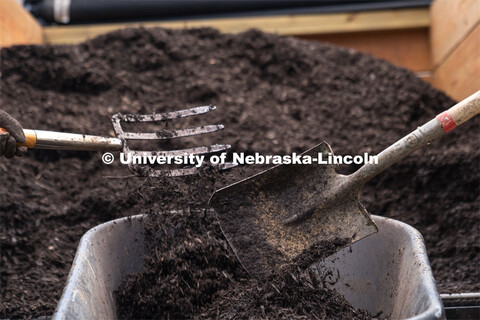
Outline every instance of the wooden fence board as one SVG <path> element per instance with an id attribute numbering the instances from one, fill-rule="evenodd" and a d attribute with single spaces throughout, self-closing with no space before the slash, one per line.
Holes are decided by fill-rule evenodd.
<path id="1" fill-rule="evenodd" d="M 480 0 L 435 0 L 431 7 L 431 36 L 432 58 L 434 67 L 438 66 L 445 60 L 476 26 L 480 21 Z"/>
<path id="2" fill-rule="evenodd" d="M 460 100 L 470 95 L 476 91 L 480 90 L 480 25 L 477 25 L 473 31 L 468 36 L 438 68 L 434 74 L 434 85 L 439 88 L 445 91 L 455 99 Z"/>
<path id="3" fill-rule="evenodd" d="M 307 35 L 299 37 L 308 39 L 329 42 L 341 46 L 355 49 L 389 61 L 396 65 L 404 67 L 415 72 L 431 71 L 431 54 L 429 44 L 429 35 L 428 28 L 421 28 L 419 29 L 413 29 L 399 30 L 352 33 L 329 35 Z"/>
<path id="4" fill-rule="evenodd" d="M 281 35 L 303 35 L 374 31 L 381 30 L 391 30 L 411 28 L 427 28 L 430 22 L 427 8 L 387 10 L 352 13 L 319 14 L 299 15 L 267 16 L 252 17 L 226 18 L 199 20 L 169 21 L 130 23 L 102 24 L 71 26 L 50 26 L 44 28 L 44 36 L 47 43 L 65 44 L 70 43 L 78 43 L 107 32 L 122 28 L 139 27 L 191 28 L 204 27 L 211 27 L 216 28 L 223 32 L 232 33 L 241 32 L 253 28 L 257 28 L 267 32 L 277 33 Z"/>
<path id="5" fill-rule="evenodd" d="M 36 21 L 19 3 L 14 0 L 0 0 L 0 47 L 22 44 L 41 44 L 43 40 L 42 28 Z"/>

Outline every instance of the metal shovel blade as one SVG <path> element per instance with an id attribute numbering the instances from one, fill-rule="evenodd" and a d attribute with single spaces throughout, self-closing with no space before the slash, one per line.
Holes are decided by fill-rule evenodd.
<path id="1" fill-rule="evenodd" d="M 358 201 L 358 192 L 360 188 L 337 194 L 338 189 L 345 181 L 345 176 L 336 173 L 335 165 L 315 163 L 311 164 L 300 164 L 280 165 L 215 192 L 209 203 L 215 210 L 223 233 L 246 270 L 254 277 L 261 278 L 282 267 L 293 262 L 299 255 L 321 241 L 332 241 L 339 238 L 346 239 L 346 246 L 378 231 L 376 226 L 365 209 Z M 323 142 L 303 153 L 317 159 L 320 153 L 325 160 L 329 154 L 334 155 L 327 142 Z"/>
<path id="2" fill-rule="evenodd" d="M 210 204 L 215 209 L 222 229 L 231 246 L 247 271 L 257 277 L 266 276 L 272 271 L 292 262 L 306 250 L 309 250 L 307 257 L 311 255 L 322 258 L 320 241 L 340 243 L 352 243 L 378 231 L 364 207 L 358 202 L 358 195 L 363 185 L 387 168 L 480 113 L 480 91 L 478 91 L 410 133 L 384 150 L 376 156 L 377 161 L 368 161 L 354 173 L 348 176 L 337 174 L 334 165 L 310 164 L 281 165 L 220 190 L 213 195 Z M 303 153 L 317 159 L 322 155 L 324 159 L 334 155 L 329 145 L 324 141 L 323 143 Z M 343 241 L 337 242 L 338 237 Z"/>

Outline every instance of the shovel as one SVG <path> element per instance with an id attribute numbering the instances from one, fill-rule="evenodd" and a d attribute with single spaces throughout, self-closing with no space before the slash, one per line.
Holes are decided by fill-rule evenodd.
<path id="1" fill-rule="evenodd" d="M 334 252 L 377 231 L 377 227 L 366 210 L 358 200 L 358 195 L 365 184 L 388 167 L 399 161 L 411 153 L 459 126 L 480 112 L 480 91 L 479 91 L 415 130 L 377 155 L 378 163 L 368 162 L 353 174 L 343 175 L 336 173 L 336 164 L 305 164 L 279 165 L 258 174 L 216 191 L 208 203 L 215 211 L 222 230 L 230 245 L 246 270 L 254 277 L 263 278 L 277 270 L 303 257 L 305 253 L 321 255 L 322 245 L 339 243 Z M 301 154 L 315 158 L 333 156 L 332 148 L 325 141 Z"/>

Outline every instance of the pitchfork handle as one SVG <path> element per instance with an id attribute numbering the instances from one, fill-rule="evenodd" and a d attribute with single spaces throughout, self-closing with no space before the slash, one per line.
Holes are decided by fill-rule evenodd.
<path id="1" fill-rule="evenodd" d="M 18 143 L 18 145 L 30 148 L 43 149 L 67 150 L 88 151 L 121 151 L 123 146 L 122 142 L 119 138 L 68 133 L 39 130 L 24 129 L 24 132 L 26 140 L 24 143 Z M 7 131 L 0 127 L 0 133 Z"/>

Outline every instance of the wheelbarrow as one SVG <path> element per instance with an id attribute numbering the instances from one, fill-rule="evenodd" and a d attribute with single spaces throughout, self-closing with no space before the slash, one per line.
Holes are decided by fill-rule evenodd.
<path id="1" fill-rule="evenodd" d="M 469 292 L 465 293 L 448 293 L 440 294 L 445 307 L 445 313 L 446 317 L 450 320 L 475 320 L 480 319 L 480 292 Z"/>
<path id="2" fill-rule="evenodd" d="M 337 252 L 326 260 L 312 265 L 313 271 L 320 277 L 330 275 L 333 288 L 343 295 L 355 307 L 365 309 L 373 315 L 380 314 L 380 318 L 405 319 L 444 319 L 443 306 L 431 270 L 422 236 L 413 227 L 395 220 L 378 216 L 371 216 L 378 227 L 378 232 Z M 142 270 L 144 254 L 146 250 L 143 222 L 144 214 L 110 221 L 93 228 L 82 237 L 63 293 L 52 319 L 117 319 L 114 292 L 128 275 Z"/>

